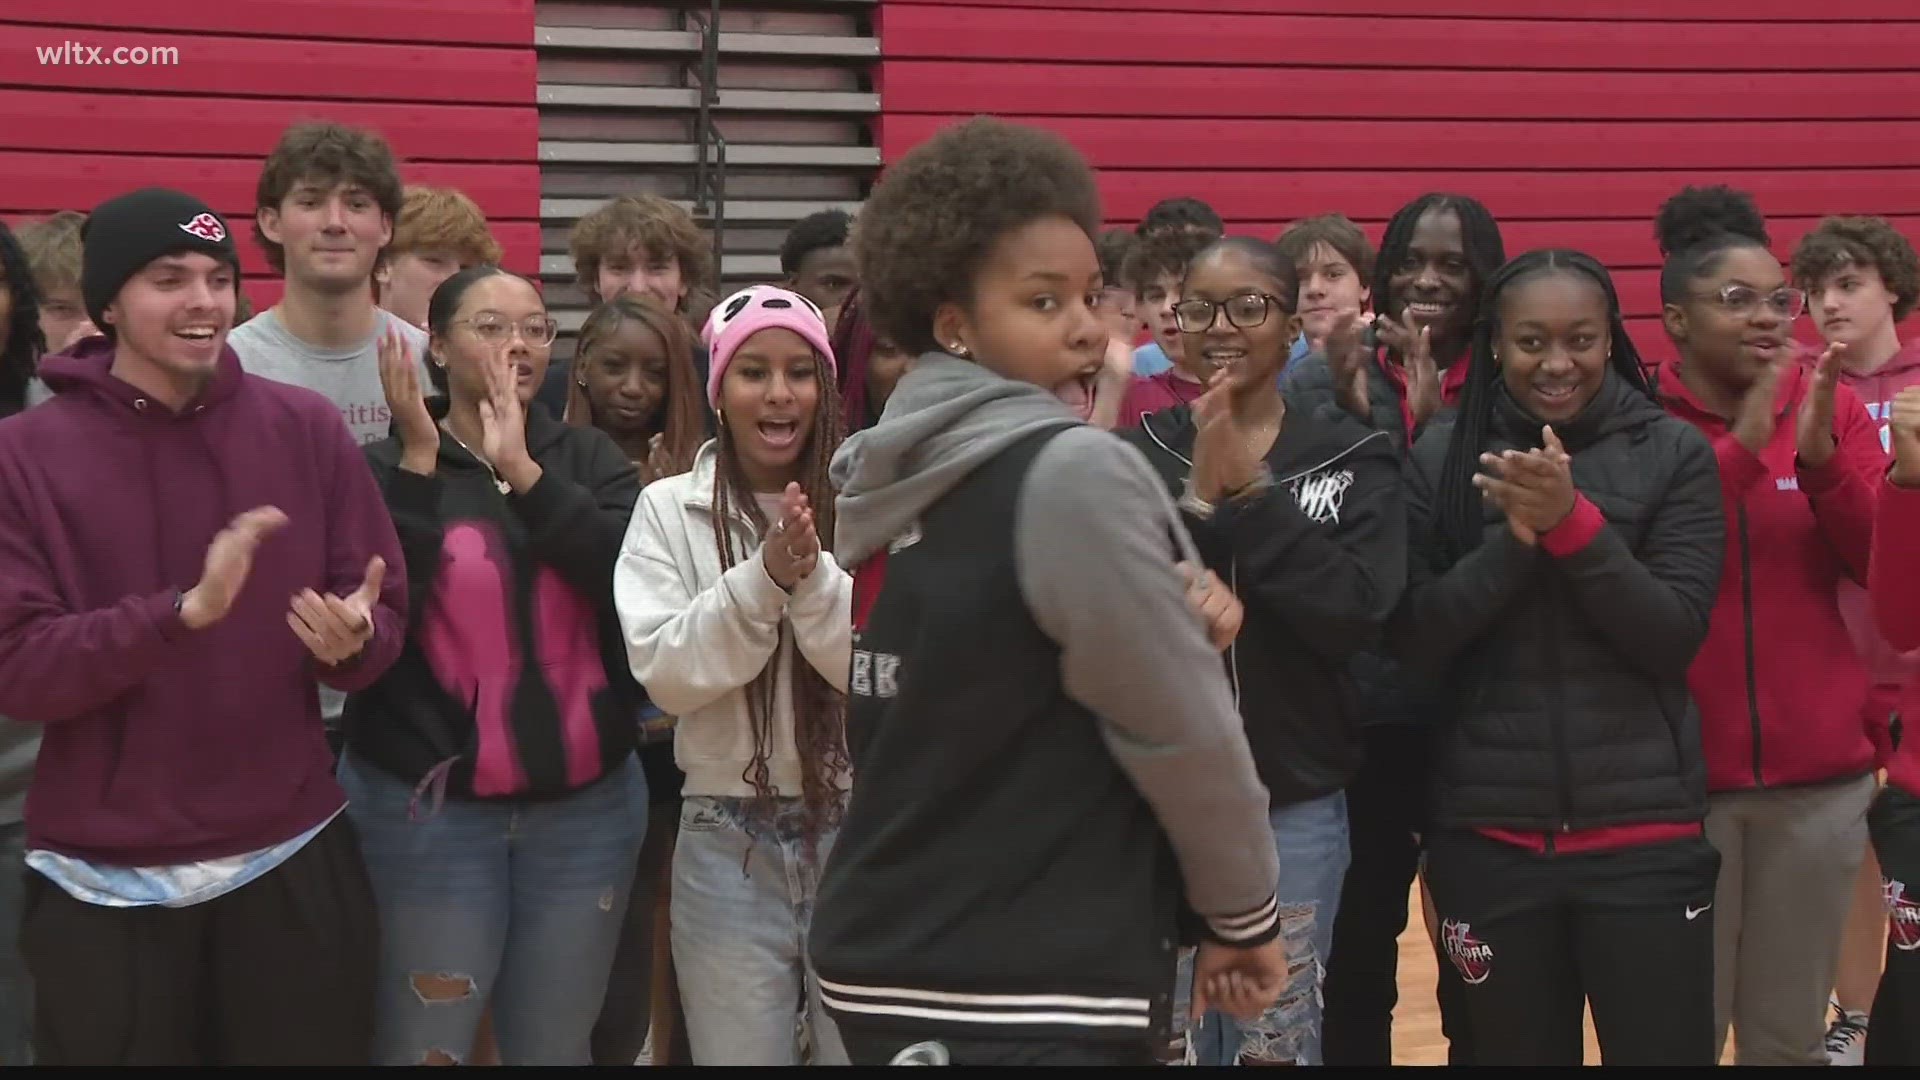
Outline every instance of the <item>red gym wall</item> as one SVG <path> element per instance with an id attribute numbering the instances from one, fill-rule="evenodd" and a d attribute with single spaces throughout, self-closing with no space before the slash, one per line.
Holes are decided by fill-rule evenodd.
<path id="1" fill-rule="evenodd" d="M 1363 222 L 1376 241 L 1395 208 L 1426 190 L 1450 190 L 1482 198 L 1501 222 L 1509 254 L 1548 244 L 1580 247 L 1612 267 L 1643 352 L 1662 356 L 1671 350 L 1656 326 L 1658 258 L 1651 223 L 1659 202 L 1687 183 L 1728 182 L 1755 192 L 1782 257 L 1823 214 L 1881 213 L 1920 238 L 1920 4 L 1910 0 L 1613 0 L 1583 5 L 1503 0 L 890 0 L 882 6 L 882 147 L 889 162 L 949 120 L 980 112 L 1020 118 L 1064 132 L 1100 167 L 1109 220 L 1130 225 L 1159 197 L 1194 194 L 1214 204 L 1234 229 L 1270 238 L 1296 217 L 1338 209 Z"/>
<path id="2" fill-rule="evenodd" d="M 376 129 L 390 139 L 408 183 L 458 186 L 483 207 L 513 269 L 537 272 L 539 246 L 534 0 L 260 0 L 248 3 L 156 3 L 151 0 L 3 0 L 0 4 L 0 215 L 13 222 L 63 209 L 89 210 L 104 199 L 145 185 L 166 185 L 198 195 L 228 217 L 237 237 L 250 297 L 258 309 L 276 300 L 280 290 L 251 234 L 254 193 L 263 160 L 287 125 L 303 119 L 327 119 Z M 167 66 L 43 65 L 36 50 L 70 41 L 101 47 L 176 47 L 179 63 Z"/>

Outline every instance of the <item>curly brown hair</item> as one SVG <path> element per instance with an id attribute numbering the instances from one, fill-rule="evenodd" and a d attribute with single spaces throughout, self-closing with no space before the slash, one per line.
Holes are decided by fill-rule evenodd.
<path id="1" fill-rule="evenodd" d="M 410 187 L 405 190 L 402 206 L 395 218 L 388 254 L 430 251 L 452 252 L 462 267 L 501 262 L 503 249 L 491 233 L 485 215 L 469 196 L 457 189 L 430 187 Z"/>
<path id="2" fill-rule="evenodd" d="M 652 194 L 619 196 L 578 220 L 570 236 L 570 251 L 575 264 L 577 283 L 588 296 L 598 301 L 598 275 L 602 262 L 627 258 L 636 247 L 650 255 L 675 257 L 689 292 L 678 308 L 681 314 L 692 320 L 696 293 L 716 288 L 712 253 L 706 237 L 690 213 L 669 200 Z"/>
<path id="3" fill-rule="evenodd" d="M 300 123 L 288 128 L 265 161 L 256 189 L 256 210 L 252 233 L 275 273 L 285 273 L 284 248 L 264 235 L 258 221 L 258 212 L 267 208 L 278 211 L 295 186 L 307 181 L 334 186 L 349 184 L 361 187 L 372 196 L 389 220 L 397 216 L 403 204 L 403 188 L 396 159 L 384 138 L 376 133 L 333 123 Z"/>
<path id="4" fill-rule="evenodd" d="M 937 350 L 932 320 L 942 303 L 970 304 L 974 277 L 993 246 L 1003 235 L 1043 218 L 1065 216 L 1093 238 L 1101 225 L 1101 206 L 1094 175 L 1079 152 L 1056 134 L 983 116 L 947 127 L 907 153 L 880 178 L 853 227 L 852 241 L 868 316 L 878 334 L 915 355 Z"/>
<path id="5" fill-rule="evenodd" d="M 1862 266 L 1876 268 L 1887 290 L 1894 295 L 1893 317 L 1896 322 L 1906 319 L 1920 299 L 1920 261 L 1912 244 L 1884 218 L 1873 216 L 1836 216 L 1826 218 L 1800 241 L 1791 258 L 1791 276 L 1800 287 L 1810 289 L 1845 266 Z"/>
<path id="6" fill-rule="evenodd" d="M 597 426 L 585 388 L 585 366 L 600 343 L 618 332 L 629 318 L 644 325 L 661 338 L 667 358 L 667 391 L 655 421 L 661 441 L 660 456 L 636 462 L 643 484 L 689 471 L 699 448 L 707 439 L 704 388 L 692 359 L 693 338 L 684 321 L 649 296 L 625 294 L 594 309 L 579 330 L 563 419 L 573 426 Z"/>
<path id="7" fill-rule="evenodd" d="M 802 786 L 801 834 L 807 860 L 816 858 L 818 840 L 838 827 L 844 807 L 845 782 L 852 771 L 845 733 L 846 700 L 796 649 L 786 657 Z M 836 501 L 827 468 L 843 437 L 842 410 L 834 377 L 822 370 L 814 420 L 801 459 L 800 484 L 812 510 L 822 558 L 832 557 Z M 781 674 L 783 650 L 777 649 L 766 666 L 746 688 L 754 743 L 753 755 L 742 776 L 754 789 L 747 824 L 749 834 L 773 824 L 775 795 L 769 765 L 776 681 Z M 764 535 L 769 524 L 755 499 L 723 417 L 717 452 L 713 497 L 714 535 L 723 573 L 754 552 L 736 552 L 728 522 L 741 513 L 753 524 L 756 535 Z"/>
<path id="8" fill-rule="evenodd" d="M 1203 233 L 1181 230 L 1154 233 L 1141 240 L 1130 250 L 1122 267 L 1121 279 L 1125 286 L 1137 295 L 1143 294 L 1165 275 L 1182 280 L 1193 259 L 1217 241 L 1218 237 Z"/>
<path id="9" fill-rule="evenodd" d="M 1298 220 L 1289 225 L 1275 242 L 1276 249 L 1290 263 L 1297 267 L 1306 261 L 1316 248 L 1324 245 L 1352 265 L 1364 288 L 1374 276 L 1376 252 L 1361 227 L 1342 213 L 1327 213 Z"/>

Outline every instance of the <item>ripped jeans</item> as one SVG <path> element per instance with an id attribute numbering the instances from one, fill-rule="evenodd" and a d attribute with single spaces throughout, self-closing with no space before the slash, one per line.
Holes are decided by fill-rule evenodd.
<path id="1" fill-rule="evenodd" d="M 1258 1061 L 1321 1065 L 1321 984 L 1332 943 L 1332 930 L 1349 859 L 1349 843 L 1345 792 L 1337 792 L 1314 800 L 1272 809 L 1270 815 L 1280 867 L 1279 906 L 1290 981 L 1277 1003 L 1256 1022 L 1246 1026 L 1219 1012 L 1209 1012 L 1197 1029 L 1188 1019 L 1194 954 L 1187 952 L 1181 957 L 1175 1005 L 1176 1031 L 1185 1025 L 1183 1044 L 1186 1064 L 1221 1065 Z"/>
<path id="2" fill-rule="evenodd" d="M 375 1065 L 463 1062 L 470 1053 L 483 1012 L 490 1001 L 502 1065 L 589 1065 L 591 1033 L 603 1001 L 635 871 L 648 808 L 646 779 L 633 756 L 600 780 L 563 798 L 542 802 L 449 800 L 430 815 L 422 802 L 420 821 L 408 817 L 413 785 L 353 756 L 349 749 L 338 766 L 379 910 L 381 946 L 375 1013 Z"/>

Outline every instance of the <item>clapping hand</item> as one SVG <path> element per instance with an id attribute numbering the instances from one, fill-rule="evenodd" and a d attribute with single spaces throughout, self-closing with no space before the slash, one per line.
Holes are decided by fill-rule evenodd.
<path id="1" fill-rule="evenodd" d="M 1510 531 L 1519 541 L 1532 547 L 1540 535 L 1552 531 L 1572 513 L 1578 498 L 1571 477 L 1570 458 L 1550 426 L 1542 428 L 1543 449 L 1482 454 L 1480 463 L 1491 472 L 1475 474 L 1473 481 L 1485 498 L 1507 515 Z"/>
<path id="2" fill-rule="evenodd" d="M 761 557 L 767 575 L 784 590 L 791 591 L 812 572 L 817 564 L 821 546 L 815 527 L 813 513 L 806 496 L 797 482 L 790 482 L 782 494 L 780 519 L 769 527 L 762 544 Z"/>

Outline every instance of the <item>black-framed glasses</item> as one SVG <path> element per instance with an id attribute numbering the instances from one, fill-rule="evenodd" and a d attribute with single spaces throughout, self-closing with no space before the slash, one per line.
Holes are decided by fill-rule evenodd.
<path id="1" fill-rule="evenodd" d="M 482 315 L 474 318 L 454 321 L 451 325 L 464 325 L 470 328 L 476 337 L 487 344 L 496 345 L 507 341 L 517 331 L 528 344 L 535 347 L 543 347 L 551 344 L 557 336 L 558 324 L 551 318 L 544 316 L 531 317 L 518 323 L 496 316 Z"/>
<path id="2" fill-rule="evenodd" d="M 1230 325 L 1240 329 L 1256 328 L 1266 323 L 1274 307 L 1285 307 L 1276 296 L 1264 293 L 1243 293 L 1218 303 L 1201 299 L 1185 300 L 1172 307 L 1177 328 L 1186 333 L 1202 333 L 1210 330 L 1223 310 Z"/>
<path id="3" fill-rule="evenodd" d="M 1739 283 L 1729 283 L 1705 297 L 1715 301 L 1728 313 L 1737 317 L 1749 317 L 1756 313 L 1763 305 L 1784 320 L 1793 321 L 1805 310 L 1807 299 L 1804 291 L 1787 286 L 1767 293 Z"/>

